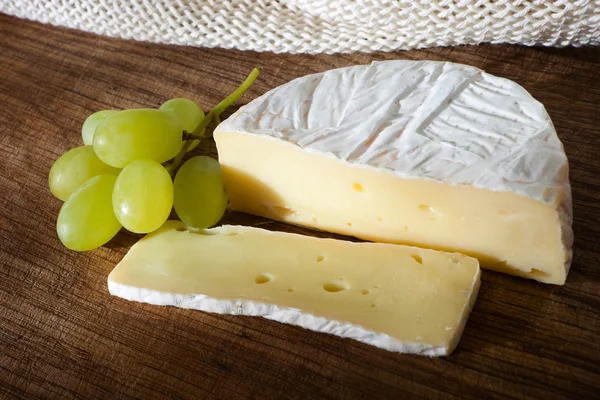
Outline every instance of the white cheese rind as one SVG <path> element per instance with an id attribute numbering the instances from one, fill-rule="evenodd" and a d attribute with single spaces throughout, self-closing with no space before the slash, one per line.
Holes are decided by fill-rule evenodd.
<path id="1" fill-rule="evenodd" d="M 488 74 L 474 67 L 446 62 L 396 60 L 332 70 L 299 78 L 272 90 L 243 107 L 216 128 L 215 132 L 239 132 L 270 136 L 287 141 L 305 150 L 332 155 L 341 160 L 378 169 L 388 169 L 401 178 L 429 179 L 456 185 L 467 185 L 495 191 L 508 191 L 554 205 L 562 198 L 567 178 L 565 171 L 567 159 L 550 118 L 542 105 L 523 88 L 514 82 Z"/>
<path id="2" fill-rule="evenodd" d="M 281 308 L 277 306 L 245 300 L 228 300 L 211 298 L 204 295 L 196 295 L 176 294 L 157 291 L 120 284 L 109 280 L 108 285 L 109 292 L 113 295 L 128 300 L 162 306 L 170 306 L 228 315 L 259 316 L 282 323 L 298 326 L 312 331 L 330 334 L 345 338 L 353 339 L 388 351 L 429 356 L 435 357 L 448 355 L 447 347 L 443 344 L 437 345 L 431 345 L 420 343 L 401 341 L 393 338 L 388 335 L 367 330 L 357 325 L 331 320 L 305 313 L 298 309 L 286 308 Z M 472 298 L 476 299 L 476 290 Z"/>

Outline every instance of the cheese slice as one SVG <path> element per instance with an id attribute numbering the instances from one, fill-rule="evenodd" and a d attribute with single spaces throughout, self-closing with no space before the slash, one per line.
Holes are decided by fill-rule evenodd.
<path id="1" fill-rule="evenodd" d="M 483 267 L 549 283 L 564 284 L 570 266 L 573 237 L 571 226 L 571 200 L 567 158 L 551 121 L 543 106 L 517 83 L 490 75 L 474 67 L 444 62 L 418 61 L 388 61 L 339 69 L 300 78 L 274 89 L 243 107 L 217 127 L 214 134 L 232 209 L 291 223 L 379 242 L 399 243 L 448 251 L 457 251 L 479 258 Z"/>
<path id="2" fill-rule="evenodd" d="M 477 295 L 480 282 L 480 270 L 477 260 L 466 256 L 391 244 L 363 243 L 318 238 L 239 226 L 225 226 L 190 233 L 180 221 L 169 221 L 160 229 L 136 243 L 108 277 L 108 287 L 111 294 L 130 300 L 159 305 L 168 305 L 226 314 L 260 316 L 277 321 L 356 340 L 392 351 L 437 356 L 449 355 L 457 344 Z"/>

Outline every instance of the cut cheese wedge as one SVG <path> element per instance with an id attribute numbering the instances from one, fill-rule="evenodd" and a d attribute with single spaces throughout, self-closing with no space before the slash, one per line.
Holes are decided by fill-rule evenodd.
<path id="1" fill-rule="evenodd" d="M 240 226 L 223 226 L 199 232 L 191 232 L 179 221 L 169 221 L 160 229 L 136 243 L 108 277 L 108 287 L 111 294 L 130 300 L 159 305 L 169 305 L 217 313 L 256 316 L 360 341 L 391 351 L 436 356 L 449 355 L 457 344 L 477 295 L 480 283 L 480 268 L 477 260 L 458 253 L 453 254 L 398 245 L 354 242 L 318 238 Z"/>
<path id="2" fill-rule="evenodd" d="M 479 259 L 483 267 L 549 283 L 564 284 L 570 266 L 573 237 L 571 226 L 571 200 L 567 158 L 550 119 L 543 106 L 517 84 L 465 65 L 425 61 L 389 61 L 334 70 L 297 79 L 273 90 L 243 107 L 217 127 L 214 134 L 232 209 L 291 223 L 379 242 L 397 243 L 464 253 Z"/>

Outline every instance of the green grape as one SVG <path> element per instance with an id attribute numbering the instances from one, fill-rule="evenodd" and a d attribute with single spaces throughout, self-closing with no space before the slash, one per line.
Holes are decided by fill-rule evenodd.
<path id="1" fill-rule="evenodd" d="M 159 109 L 172 114 L 179 120 L 184 130 L 188 132 L 193 132 L 205 115 L 203 111 L 197 103 L 192 100 L 184 98 L 174 98 L 167 101 L 160 106 Z"/>
<path id="2" fill-rule="evenodd" d="M 121 227 L 114 214 L 111 199 L 113 189 L 117 176 L 112 174 L 102 174 L 91 178 L 75 191 L 71 195 L 63 205 L 60 210 L 57 221 L 57 232 L 60 240 L 68 249 L 79 251 L 91 250 L 105 244 L 117 234 Z"/>
<path id="3" fill-rule="evenodd" d="M 228 202 L 227 196 L 224 189 L 221 170 L 218 161 L 212 158 L 204 156 L 199 156 L 190 159 L 183 164 L 177 173 L 174 182 L 174 207 L 178 216 L 187 226 L 197 229 L 203 229 L 213 226 L 222 218 Z"/>
<path id="4" fill-rule="evenodd" d="M 121 224 L 131 232 L 140 233 L 152 232 L 161 226 L 167 219 L 171 211 L 173 203 L 173 184 L 170 175 L 162 165 L 152 160 L 136 160 L 127 165 L 118 176 L 112 196 L 112 201 L 115 215 Z"/>
<path id="5" fill-rule="evenodd" d="M 82 135 L 83 141 L 85 145 L 93 145 L 93 138 L 96 127 L 106 119 L 118 112 L 117 110 L 104 110 L 91 114 L 84 122 L 82 128 Z"/>
<path id="6" fill-rule="evenodd" d="M 103 162 L 115 167 L 122 168 L 132 161 L 140 159 L 149 159 L 161 163 L 169 160 L 178 154 L 182 146 L 182 127 L 178 120 L 169 113 L 155 109 L 131 109 L 121 111 L 107 119 L 97 127 L 93 139 L 94 151 Z"/>
<path id="7" fill-rule="evenodd" d="M 191 133 L 196 129 L 205 116 L 204 112 L 198 104 L 192 100 L 184 98 L 174 98 L 167 101 L 160 106 L 159 109 L 172 114 L 179 120 L 183 128 L 186 132 Z M 194 140 L 187 150 L 189 151 L 195 148 L 200 142 L 200 140 Z"/>
<path id="8" fill-rule="evenodd" d="M 96 155 L 92 146 L 81 146 L 70 150 L 63 154 L 53 165 L 50 170 L 48 182 L 51 192 L 59 199 L 64 201 L 77 189 L 91 178 L 104 173 L 118 175 L 119 169 L 110 166 L 102 162 Z"/>

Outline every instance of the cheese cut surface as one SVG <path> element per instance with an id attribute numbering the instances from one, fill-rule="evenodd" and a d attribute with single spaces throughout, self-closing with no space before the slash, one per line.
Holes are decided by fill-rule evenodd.
<path id="1" fill-rule="evenodd" d="M 269 92 L 240 109 L 217 127 L 214 134 L 232 209 L 251 213 L 291 223 L 376 241 L 407 244 L 450 251 L 459 251 L 480 259 L 483 267 L 549 283 L 564 284 L 571 263 L 572 233 L 571 200 L 567 158 L 550 119 L 542 105 L 517 84 L 465 65 L 424 61 L 387 61 L 365 66 L 344 68 L 299 78 Z"/>
<path id="2" fill-rule="evenodd" d="M 448 253 L 405 246 L 376 243 L 356 243 L 331 239 L 325 239 L 239 226 L 224 226 L 199 232 L 186 231 L 184 223 L 169 220 L 163 227 L 136 243 L 108 277 L 108 286 L 111 294 L 127 299 L 159 305 L 169 305 L 225 314 L 260 316 L 281 322 L 357 340 L 391 351 L 437 356 L 449 355 L 457 344 L 480 286 L 480 268 L 477 260 L 458 253 Z"/>

